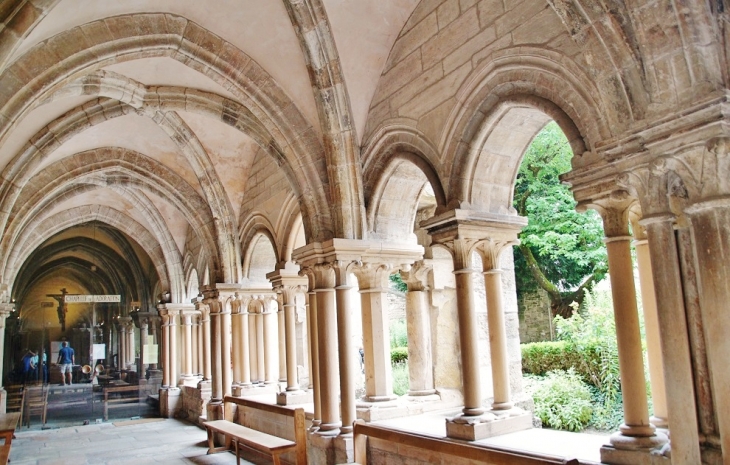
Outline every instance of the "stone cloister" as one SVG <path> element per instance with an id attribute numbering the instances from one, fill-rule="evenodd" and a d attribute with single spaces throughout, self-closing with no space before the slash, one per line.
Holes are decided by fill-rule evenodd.
<path id="1" fill-rule="evenodd" d="M 581 209 L 597 209 L 603 220 L 614 299 L 625 422 L 601 451 L 604 463 L 730 464 L 730 266 L 730 106 L 729 101 L 730 3 L 726 0 L 123 0 L 1 0 L 0 5 L 0 275 L 4 374 L 9 372 L 27 338 L 73 339 L 74 331 L 96 332 L 116 356 L 115 365 L 161 375 L 160 414 L 198 421 L 223 417 L 223 397 L 266 394 L 282 405 L 313 404 L 308 439 L 311 463 L 339 463 L 352 456 L 352 422 L 413 414 L 449 405 L 462 410 L 445 425 L 448 438 L 470 440 L 531 427 L 531 404 L 522 391 L 511 247 L 527 221 L 512 209 L 513 184 L 521 158 L 535 135 L 550 121 L 557 121 L 573 149 L 572 170 L 564 175 Z M 406 284 L 410 390 L 402 399 L 392 394 L 387 313 L 388 276 L 399 272 Z M 62 289 L 71 294 L 120 294 L 121 303 L 92 309 L 80 305 L 44 304 Z M 648 410 L 636 295 L 642 294 L 654 416 Z M 364 395 L 355 397 L 360 368 L 356 354 L 361 343 L 364 351 Z M 638 290 L 633 281 L 632 246 L 641 277 Z M 160 351 L 153 363 L 143 354 L 154 346 Z M 475 292 L 477 284 L 485 289 L 484 301 Z"/>

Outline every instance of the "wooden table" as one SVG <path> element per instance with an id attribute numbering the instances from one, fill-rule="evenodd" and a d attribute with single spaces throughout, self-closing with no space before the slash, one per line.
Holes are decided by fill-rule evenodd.
<path id="1" fill-rule="evenodd" d="M 10 412 L 12 413 L 0 414 L 0 437 L 4 438 L 4 444 L 0 448 L 0 465 L 4 465 L 7 464 L 11 446 L 12 439 L 17 425 L 20 418 L 20 412 Z"/>

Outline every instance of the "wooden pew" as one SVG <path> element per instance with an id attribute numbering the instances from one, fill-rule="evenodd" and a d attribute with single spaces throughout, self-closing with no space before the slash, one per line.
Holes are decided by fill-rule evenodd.
<path id="1" fill-rule="evenodd" d="M 292 409 L 242 398 L 226 396 L 224 400 L 227 419 L 203 422 L 208 435 L 209 447 L 208 454 L 228 450 L 233 445 L 237 460 L 237 464 L 240 464 L 240 455 L 241 446 L 247 447 L 271 456 L 275 464 L 280 464 L 280 455 L 286 452 L 292 451 L 296 453 L 296 465 L 306 465 L 307 461 L 306 444 L 306 431 L 304 410 L 300 408 Z M 293 436 L 294 440 L 284 438 L 254 429 L 248 420 L 249 415 L 256 415 L 256 412 L 292 417 L 294 427 Z M 224 434 L 226 440 L 224 446 L 216 447 L 214 441 L 216 433 Z M 248 426 L 240 423 L 249 423 Z"/>

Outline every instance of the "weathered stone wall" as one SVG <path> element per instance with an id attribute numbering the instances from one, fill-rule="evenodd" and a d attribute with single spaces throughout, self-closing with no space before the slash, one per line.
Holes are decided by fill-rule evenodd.
<path id="1" fill-rule="evenodd" d="M 187 386 L 180 386 L 181 390 L 179 408 L 176 414 L 177 418 L 185 419 L 197 425 L 201 416 L 205 414 L 207 404 L 210 400 L 211 396 L 211 391 L 198 389 L 197 387 Z"/>
<path id="2" fill-rule="evenodd" d="M 529 292 L 523 292 L 518 300 L 519 314 L 519 330 L 521 343 L 526 343 L 551 340 L 553 339 L 553 333 L 551 317 L 550 301 L 546 291 L 541 289 L 537 289 Z"/>

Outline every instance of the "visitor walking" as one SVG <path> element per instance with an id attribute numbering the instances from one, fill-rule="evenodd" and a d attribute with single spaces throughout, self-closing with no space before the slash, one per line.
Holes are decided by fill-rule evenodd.
<path id="1" fill-rule="evenodd" d="M 62 348 L 59 351 L 58 359 L 58 363 L 60 367 L 62 376 L 62 385 L 72 385 L 72 370 L 73 364 L 75 360 L 74 354 L 74 350 L 68 346 L 68 342 L 64 341 L 62 344 Z M 66 381 L 66 374 L 68 374 L 68 381 Z"/>

